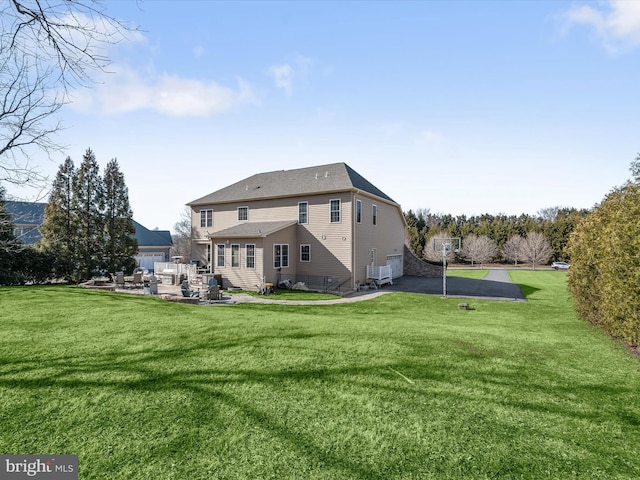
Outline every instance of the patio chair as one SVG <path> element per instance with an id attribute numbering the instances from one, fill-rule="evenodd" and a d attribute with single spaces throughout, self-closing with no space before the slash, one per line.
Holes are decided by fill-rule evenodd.
<path id="1" fill-rule="evenodd" d="M 222 298 L 221 290 L 216 279 L 212 277 L 208 283 L 207 296 L 210 301 L 216 300 L 221 300 Z"/>
<path id="2" fill-rule="evenodd" d="M 188 280 L 184 280 L 181 285 L 181 289 L 183 297 L 188 297 L 192 298 L 201 296 L 200 295 L 200 291 L 198 290 L 193 290 L 189 288 L 189 284 Z"/>
<path id="3" fill-rule="evenodd" d="M 141 286 L 142 284 L 142 279 L 143 275 L 142 272 L 137 272 L 133 274 L 133 282 L 132 282 L 134 287 L 137 286 Z"/>
<path id="4" fill-rule="evenodd" d="M 115 276 L 115 280 L 116 286 L 121 287 L 123 288 L 125 285 L 125 277 L 123 272 L 116 272 Z"/>

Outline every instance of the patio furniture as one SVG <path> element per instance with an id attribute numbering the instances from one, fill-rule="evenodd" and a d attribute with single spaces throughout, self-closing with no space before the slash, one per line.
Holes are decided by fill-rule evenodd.
<path id="1" fill-rule="evenodd" d="M 143 273 L 141 272 L 137 272 L 133 274 L 133 278 L 132 282 L 134 287 L 137 286 L 142 286 L 142 281 Z"/>
<path id="2" fill-rule="evenodd" d="M 120 287 L 124 287 L 125 285 L 125 277 L 123 272 L 116 272 L 115 276 L 115 280 L 116 286 Z"/>
<path id="3" fill-rule="evenodd" d="M 217 301 L 222 300 L 222 293 L 220 289 L 219 285 L 215 284 L 217 285 L 212 285 L 208 287 L 208 291 L 207 295 L 209 300 L 212 301 Z"/>
<path id="4" fill-rule="evenodd" d="M 199 297 L 200 295 L 200 291 L 198 290 L 193 290 L 189 288 L 189 285 L 188 280 L 184 280 L 181 285 L 181 289 L 183 297 L 192 297 L 190 298 Z"/>

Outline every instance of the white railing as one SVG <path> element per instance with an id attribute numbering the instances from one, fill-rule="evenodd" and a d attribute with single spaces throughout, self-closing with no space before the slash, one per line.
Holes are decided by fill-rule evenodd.
<path id="1" fill-rule="evenodd" d="M 392 271 L 390 265 L 383 265 L 379 266 L 371 265 L 367 265 L 367 280 L 374 280 L 377 285 L 379 286 L 386 283 L 392 283 Z"/>
<path id="2" fill-rule="evenodd" d="M 173 276 L 173 282 L 175 283 L 179 279 L 180 275 L 184 275 L 186 279 L 188 279 L 190 283 L 194 281 L 197 275 L 197 267 L 193 264 L 186 264 L 166 262 L 154 262 L 154 272 L 157 277 L 168 276 Z"/>

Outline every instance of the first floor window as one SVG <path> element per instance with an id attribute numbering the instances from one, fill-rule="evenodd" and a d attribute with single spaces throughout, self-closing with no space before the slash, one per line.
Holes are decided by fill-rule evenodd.
<path id="1" fill-rule="evenodd" d="M 234 268 L 239 268 L 240 266 L 240 245 L 238 244 L 232 244 L 231 247 L 231 267 Z"/>
<path id="2" fill-rule="evenodd" d="M 211 209 L 202 209 L 204 210 L 200 210 L 200 227 L 204 228 L 211 227 L 212 227 L 213 223 L 213 210 Z"/>
<path id="3" fill-rule="evenodd" d="M 246 247 L 246 256 L 245 254 L 246 262 L 246 268 L 250 269 L 254 269 L 255 267 L 255 245 L 253 244 L 247 244 Z"/>
<path id="4" fill-rule="evenodd" d="M 289 256 L 288 251 L 288 244 L 274 244 L 274 268 L 285 268 L 289 266 L 288 259 Z"/>
<path id="5" fill-rule="evenodd" d="M 209 266 L 211 265 L 212 253 L 212 247 L 210 243 L 208 244 L 207 245 L 206 253 L 207 259 L 207 266 Z"/>
<path id="6" fill-rule="evenodd" d="M 218 244 L 217 247 L 217 266 L 220 267 L 225 267 L 225 245 L 223 244 Z"/>
<path id="7" fill-rule="evenodd" d="M 310 245 L 308 244 L 301 244 L 300 247 L 300 261 L 303 262 L 310 262 Z"/>

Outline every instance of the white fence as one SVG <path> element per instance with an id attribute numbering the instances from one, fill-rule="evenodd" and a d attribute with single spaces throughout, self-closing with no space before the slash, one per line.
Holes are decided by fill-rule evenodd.
<path id="1" fill-rule="evenodd" d="M 379 266 L 371 265 L 367 265 L 367 280 L 374 280 L 378 286 L 388 283 L 392 284 L 392 269 L 391 265 L 383 265 Z"/>
<path id="2" fill-rule="evenodd" d="M 154 262 L 154 272 L 156 276 L 162 279 L 162 283 L 171 284 L 178 284 L 181 275 L 191 283 L 197 277 L 197 267 L 193 264 L 187 264 L 164 262 Z"/>

